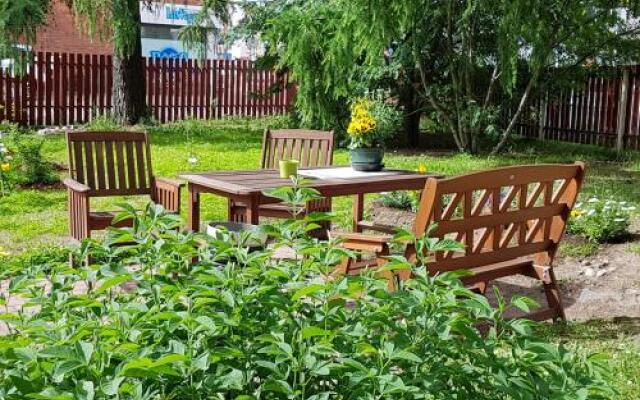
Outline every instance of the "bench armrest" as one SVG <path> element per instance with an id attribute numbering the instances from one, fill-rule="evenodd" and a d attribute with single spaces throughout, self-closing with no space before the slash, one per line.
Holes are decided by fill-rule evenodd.
<path id="1" fill-rule="evenodd" d="M 78 193 L 87 193 L 91 191 L 91 188 L 86 185 L 79 182 L 71 178 L 65 178 L 63 182 L 66 187 L 71 190 Z"/>
<path id="2" fill-rule="evenodd" d="M 155 177 L 155 181 L 157 186 L 170 186 L 174 188 L 181 188 L 185 186 L 184 182 L 169 178 L 163 177 Z"/>
<path id="3" fill-rule="evenodd" d="M 341 246 L 347 249 L 354 250 L 369 251 L 378 253 L 386 249 L 393 239 L 393 237 L 388 235 L 371 235 L 356 233 L 330 233 L 331 237 L 341 240 Z"/>
<path id="4" fill-rule="evenodd" d="M 152 200 L 158 204 L 162 205 L 168 212 L 179 213 L 180 211 L 181 195 L 181 189 L 185 184 L 179 181 L 167 178 L 159 177 L 155 177 L 154 182 L 154 186 L 152 196 Z"/>

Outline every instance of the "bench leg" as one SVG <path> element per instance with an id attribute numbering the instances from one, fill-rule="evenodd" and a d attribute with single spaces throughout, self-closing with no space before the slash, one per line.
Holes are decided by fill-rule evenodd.
<path id="1" fill-rule="evenodd" d="M 543 286 L 547 300 L 547 302 L 550 308 L 556 310 L 556 317 L 563 321 L 566 321 L 566 317 L 562 302 L 560 291 L 557 285 L 555 274 L 551 267 L 548 272 L 549 273 L 550 283 L 543 282 Z"/>
<path id="2" fill-rule="evenodd" d="M 382 250 L 376 254 L 376 263 L 379 268 L 383 267 L 388 261 L 385 257 L 387 257 L 391 254 L 388 245 L 384 244 Z M 382 271 L 377 274 L 382 277 L 388 281 L 388 288 L 391 292 L 396 290 L 396 276 L 393 271 Z"/>

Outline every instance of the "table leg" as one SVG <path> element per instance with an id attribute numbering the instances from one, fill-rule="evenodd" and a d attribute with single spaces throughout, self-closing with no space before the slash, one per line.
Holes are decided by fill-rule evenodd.
<path id="1" fill-rule="evenodd" d="M 246 223 L 254 225 L 259 225 L 259 206 L 260 204 L 256 196 L 252 196 L 247 199 L 246 204 L 245 219 Z"/>
<path id="2" fill-rule="evenodd" d="M 358 233 L 362 232 L 361 228 L 358 223 L 363 220 L 364 216 L 364 194 L 355 194 L 353 201 L 353 218 L 352 231 Z"/>
<path id="3" fill-rule="evenodd" d="M 200 227 L 200 194 L 192 183 L 188 183 L 189 200 L 188 225 L 190 230 L 195 232 L 199 231 Z"/>

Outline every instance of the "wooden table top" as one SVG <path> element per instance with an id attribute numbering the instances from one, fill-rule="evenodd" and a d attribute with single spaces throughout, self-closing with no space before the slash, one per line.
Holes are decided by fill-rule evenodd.
<path id="1" fill-rule="evenodd" d="M 421 174 L 413 171 L 397 170 L 384 170 L 385 174 L 366 173 L 356 177 L 305 178 L 308 182 L 307 186 L 315 189 L 325 196 L 336 196 L 399 190 L 419 190 L 423 189 L 427 179 L 431 177 L 440 177 L 432 174 Z M 261 170 L 220 171 L 180 174 L 179 177 L 192 184 L 220 193 L 225 193 L 244 196 L 257 194 L 267 190 L 291 185 L 291 180 L 279 178 L 279 171 L 265 169 Z M 300 169 L 301 174 L 308 170 L 319 170 L 320 168 Z M 351 168 L 347 166 L 334 166 L 329 168 Z"/>

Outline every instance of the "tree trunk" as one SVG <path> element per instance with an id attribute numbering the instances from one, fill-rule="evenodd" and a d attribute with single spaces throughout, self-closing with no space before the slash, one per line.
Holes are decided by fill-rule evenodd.
<path id="1" fill-rule="evenodd" d="M 131 54 L 123 55 L 116 50 L 114 51 L 113 62 L 113 117 L 116 122 L 123 125 L 132 125 L 138 123 L 145 116 L 147 111 L 146 102 L 146 90 L 144 70 L 144 66 L 142 56 L 140 26 L 140 13 L 137 3 L 135 9 L 131 10 L 133 18 L 137 18 L 135 25 L 137 29 L 136 45 L 132 50 Z"/>
<path id="2" fill-rule="evenodd" d="M 536 71 L 530 79 L 522 96 L 521 97 L 517 110 L 511 118 L 508 125 L 502 134 L 500 140 L 492 150 L 490 154 L 493 155 L 499 153 L 506 144 L 509 137 L 527 103 L 529 99 L 530 92 L 537 82 L 539 75 Z"/>
<path id="3" fill-rule="evenodd" d="M 409 147 L 418 147 L 420 140 L 420 122 L 422 111 L 418 99 L 418 94 L 412 85 L 406 85 L 401 91 L 399 97 L 399 102 L 403 110 L 403 127 L 406 137 L 406 142 Z"/>

